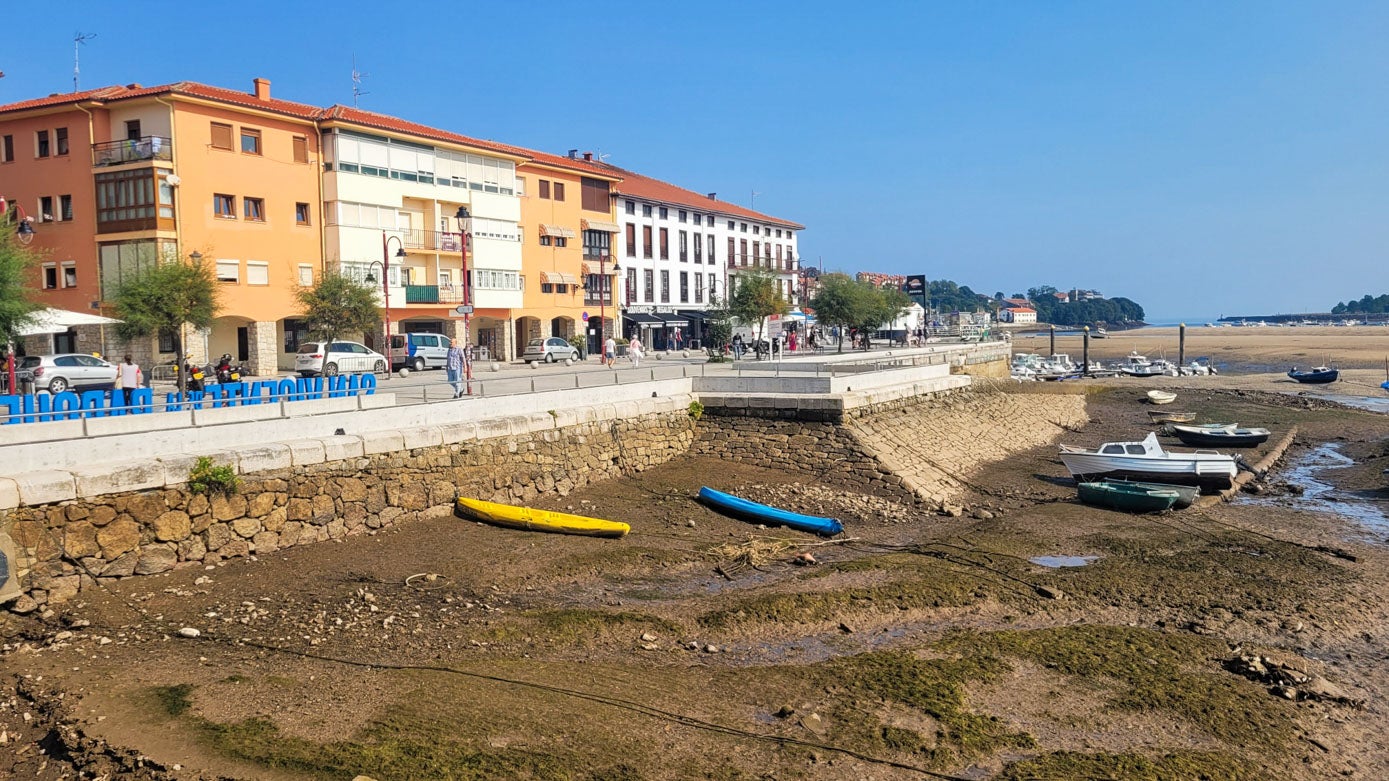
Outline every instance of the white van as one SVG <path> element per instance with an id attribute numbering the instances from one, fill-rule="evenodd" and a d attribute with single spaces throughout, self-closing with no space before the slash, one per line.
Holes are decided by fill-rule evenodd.
<path id="1" fill-rule="evenodd" d="M 432 333 L 409 333 L 392 335 L 391 340 L 391 353 L 392 369 L 406 367 L 417 372 L 427 368 L 441 368 L 446 365 L 450 339 L 444 335 Z"/>

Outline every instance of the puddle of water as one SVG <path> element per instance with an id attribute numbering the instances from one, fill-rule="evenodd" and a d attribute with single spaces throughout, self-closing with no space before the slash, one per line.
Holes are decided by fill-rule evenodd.
<path id="1" fill-rule="evenodd" d="M 1389 413 L 1389 398 L 1328 394 L 1318 394 L 1319 397 L 1351 407 L 1364 410 L 1385 413 Z"/>
<path id="2" fill-rule="evenodd" d="M 1050 568 L 1077 567 L 1083 567 L 1098 559 L 1098 556 L 1076 556 L 1055 555 L 1051 556 L 1039 556 L 1028 559 L 1031 563 Z"/>
<path id="3" fill-rule="evenodd" d="M 1240 504 L 1292 506 L 1296 509 L 1332 513 L 1350 520 L 1370 531 L 1382 534 L 1389 531 L 1389 516 L 1385 512 L 1384 502 L 1364 498 L 1351 493 L 1339 491 L 1330 483 L 1320 478 L 1324 472 L 1354 466 L 1354 460 L 1340 453 L 1337 444 L 1324 444 L 1300 457 L 1279 477 L 1289 483 L 1302 488 L 1303 494 L 1290 502 L 1273 498 L 1251 497 L 1241 496 L 1236 502 Z"/>

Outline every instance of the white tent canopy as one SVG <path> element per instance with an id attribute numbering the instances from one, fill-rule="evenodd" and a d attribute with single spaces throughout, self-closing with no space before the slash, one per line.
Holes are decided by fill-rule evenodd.
<path id="1" fill-rule="evenodd" d="M 26 325 L 19 330 L 21 336 L 62 333 L 75 326 L 92 325 L 107 325 L 121 322 L 120 320 L 92 314 L 56 309 L 51 307 L 36 312 Z"/>

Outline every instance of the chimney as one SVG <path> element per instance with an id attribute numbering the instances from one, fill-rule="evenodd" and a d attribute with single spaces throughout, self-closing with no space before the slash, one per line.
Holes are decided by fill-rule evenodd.
<path id="1" fill-rule="evenodd" d="M 253 80 L 254 86 L 254 91 L 253 93 L 258 100 L 265 101 L 270 100 L 270 88 L 271 82 L 263 78 L 256 78 Z"/>
<path id="2" fill-rule="evenodd" d="M 592 162 L 593 158 L 593 152 L 586 152 L 582 154 L 585 161 Z"/>
<path id="3" fill-rule="evenodd" d="M 711 192 L 707 194 L 707 196 L 710 200 L 716 200 L 716 197 L 717 193 L 715 192 Z"/>
<path id="4" fill-rule="evenodd" d="M 567 155 L 570 159 L 577 159 L 579 149 L 569 149 Z"/>

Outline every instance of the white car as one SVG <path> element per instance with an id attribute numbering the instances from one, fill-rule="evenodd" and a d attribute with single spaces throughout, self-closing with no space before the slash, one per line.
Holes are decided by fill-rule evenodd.
<path id="1" fill-rule="evenodd" d="M 579 350 L 574 347 L 566 340 L 560 337 L 530 339 L 523 353 L 522 358 L 528 364 L 537 361 L 542 361 L 549 363 L 566 360 L 579 360 Z"/>
<path id="2" fill-rule="evenodd" d="M 388 372 L 386 357 L 359 343 L 346 341 L 335 341 L 330 343 L 320 342 L 307 342 L 300 345 L 295 358 L 295 372 L 305 377 L 317 375 L 334 376 L 340 374 L 375 373 L 381 374 Z"/>

